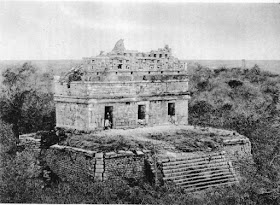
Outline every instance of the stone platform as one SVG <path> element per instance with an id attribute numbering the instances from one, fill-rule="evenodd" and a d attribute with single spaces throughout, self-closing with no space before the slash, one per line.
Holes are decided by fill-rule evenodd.
<path id="1" fill-rule="evenodd" d="M 106 130 L 99 132 L 87 134 L 82 134 L 66 133 L 67 139 L 59 144 L 51 146 L 46 152 L 46 160 L 49 167 L 58 175 L 63 179 L 76 183 L 76 182 L 83 183 L 84 180 L 102 181 L 122 176 L 128 178 L 137 178 L 150 177 L 152 181 L 160 183 L 170 180 L 189 191 L 194 191 L 216 186 L 238 183 L 240 177 L 236 163 L 243 159 L 251 158 L 251 145 L 249 139 L 233 131 L 229 131 L 220 129 L 196 127 L 192 126 L 182 126 L 171 125 L 167 126 L 161 126 L 121 130 Z M 20 137 L 23 143 L 34 141 L 38 144 L 38 139 L 31 140 L 32 136 Z"/>
<path id="2" fill-rule="evenodd" d="M 106 139 L 113 140 L 123 140 L 127 142 L 134 142 L 140 147 L 134 146 L 134 150 L 141 150 L 141 146 L 147 146 L 144 148 L 151 149 L 155 148 L 159 157 L 164 158 L 168 157 L 173 158 L 202 154 L 218 151 L 226 151 L 231 159 L 236 158 L 245 157 L 251 154 L 251 145 L 249 139 L 242 135 L 234 131 L 205 127 L 186 126 L 182 125 L 178 126 L 174 125 L 168 125 L 164 126 L 147 127 L 131 129 L 118 129 L 106 130 L 89 134 L 82 134 L 78 135 L 74 134 L 70 134 L 67 140 L 61 145 L 66 145 L 86 149 L 98 149 L 98 142 L 102 142 L 103 139 L 106 144 Z"/>

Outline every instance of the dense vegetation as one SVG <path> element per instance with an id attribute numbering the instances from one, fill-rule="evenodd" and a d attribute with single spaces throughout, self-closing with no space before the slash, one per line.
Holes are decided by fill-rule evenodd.
<path id="1" fill-rule="evenodd" d="M 24 133 L 52 129 L 54 125 L 54 108 L 51 89 L 45 89 L 49 83 L 38 85 L 33 82 L 49 82 L 49 76 L 40 74 L 28 63 L 20 67 L 6 70 L 3 74 L 3 79 L 0 100 L 1 119 L 0 124 L 1 152 L 0 177 L 0 202 L 33 203 L 127 203 L 172 204 L 280 204 L 280 161 L 279 112 L 279 97 L 280 77 L 262 70 L 256 66 L 250 69 L 224 68 L 213 70 L 199 66 L 195 67 L 190 74 L 190 90 L 192 94 L 192 98 L 189 104 L 189 120 L 191 125 L 210 126 L 235 130 L 251 139 L 255 164 L 251 165 L 245 162 L 241 162 L 241 171 L 246 178 L 239 186 L 212 189 L 198 195 L 184 193 L 183 189 L 177 188 L 172 184 L 167 184 L 161 187 L 155 186 L 145 181 L 136 181 L 126 180 L 116 183 L 112 182 L 89 184 L 80 187 L 64 182 L 46 184 L 40 177 L 38 173 L 38 162 L 35 158 L 34 154 L 27 151 L 19 152 L 15 155 L 10 152 L 15 145 L 19 133 Z"/>
<path id="2" fill-rule="evenodd" d="M 29 63 L 25 63 L 21 66 L 6 69 L 2 74 L 2 81 L 0 93 L 0 111 L 1 119 L 5 122 L 12 125 L 12 128 L 15 140 L 18 140 L 18 134 L 34 132 L 39 130 L 52 129 L 55 125 L 55 113 L 54 108 L 53 95 L 51 92 L 51 77 L 46 73 L 38 73 L 37 69 Z"/>

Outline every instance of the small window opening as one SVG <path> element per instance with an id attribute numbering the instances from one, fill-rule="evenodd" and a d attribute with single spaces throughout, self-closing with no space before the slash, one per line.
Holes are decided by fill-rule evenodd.
<path id="1" fill-rule="evenodd" d="M 154 54 L 154 57 L 156 57 L 156 54 Z"/>
<path id="2" fill-rule="evenodd" d="M 97 75 L 99 75 L 99 72 L 97 72 Z"/>
<path id="3" fill-rule="evenodd" d="M 133 72 L 130 73 L 133 74 Z"/>
<path id="4" fill-rule="evenodd" d="M 177 72 L 180 73 L 180 71 Z"/>
<path id="5" fill-rule="evenodd" d="M 122 64 L 118 64 L 118 69 L 122 69 Z"/>
<path id="6" fill-rule="evenodd" d="M 168 56 L 168 54 L 165 54 L 166 59 Z"/>
<path id="7" fill-rule="evenodd" d="M 161 74 L 163 74 L 163 71 L 161 71 Z"/>
<path id="8" fill-rule="evenodd" d="M 168 115 L 171 116 L 175 116 L 175 103 L 168 103 Z"/>
<path id="9" fill-rule="evenodd" d="M 115 73 L 118 74 L 118 72 Z"/>
<path id="10" fill-rule="evenodd" d="M 159 54 L 159 58 L 162 58 L 162 54 Z"/>
<path id="11" fill-rule="evenodd" d="M 130 102 L 126 102 L 126 105 L 130 105 Z"/>
<path id="12" fill-rule="evenodd" d="M 138 119 L 145 119 L 145 112 L 146 106 L 144 105 L 138 105 Z"/>
<path id="13" fill-rule="evenodd" d="M 150 71 L 147 73 L 150 74 Z"/>

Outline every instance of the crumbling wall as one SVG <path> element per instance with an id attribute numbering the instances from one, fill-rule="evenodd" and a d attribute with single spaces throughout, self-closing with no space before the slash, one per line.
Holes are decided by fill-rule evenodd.
<path id="1" fill-rule="evenodd" d="M 120 102 L 94 103 L 89 105 L 89 129 L 91 130 L 104 128 L 105 106 L 113 106 L 113 128 L 132 128 L 146 126 L 153 126 L 165 124 L 175 124 L 188 125 L 188 103 L 187 99 L 174 99 L 170 98 L 170 100 L 161 99 L 157 100 L 143 101 L 136 101 Z M 145 105 L 145 119 L 138 119 L 138 105 Z M 168 103 L 175 103 L 175 115 L 173 116 L 168 115 Z"/>
<path id="2" fill-rule="evenodd" d="M 147 95 L 160 95 L 170 93 L 170 94 L 175 93 L 183 93 L 188 91 L 188 84 L 187 80 L 164 81 L 158 80 L 157 81 L 152 79 L 150 82 L 140 81 L 128 81 L 100 83 L 87 83 L 88 89 L 88 93 L 89 97 L 94 96 L 97 98 L 103 97 L 109 98 L 109 96 L 124 96 Z"/>
<path id="3" fill-rule="evenodd" d="M 176 123 L 182 125 L 187 125 L 188 123 L 188 100 L 187 100 L 179 99 L 181 100 L 177 100 L 175 105 L 176 107 L 175 106 L 176 114 Z"/>
<path id="4" fill-rule="evenodd" d="M 112 152 L 108 154 L 107 152 L 105 161 L 106 162 L 105 175 L 108 179 L 114 179 L 118 177 L 124 178 L 128 178 L 140 179 L 145 177 L 144 163 L 145 157 L 143 152 L 138 151 L 138 154 L 135 155 L 134 153 L 130 151 L 125 151 L 127 152 L 120 153 L 119 155 L 115 154 Z"/>
<path id="5" fill-rule="evenodd" d="M 140 178 L 144 177 L 144 160 L 145 156 L 143 152 L 136 154 L 130 151 L 120 151 L 117 153 L 113 152 L 105 153 L 97 153 L 92 151 L 81 149 L 66 146 L 54 145 L 47 150 L 46 161 L 51 170 L 58 175 L 61 179 L 76 183 L 90 180 L 95 181 L 101 181 L 105 180 L 119 177 L 130 178 Z"/>
<path id="6" fill-rule="evenodd" d="M 60 97 L 67 96 L 75 98 L 82 98 L 87 97 L 96 98 L 100 98 L 104 97 L 109 98 L 109 96 L 124 96 L 147 95 L 160 95 L 170 93 L 183 93 L 188 91 L 188 79 L 177 79 L 173 76 L 172 78 L 175 78 L 175 80 L 171 79 L 167 80 L 165 76 L 156 77 L 150 76 L 141 75 L 140 79 L 136 77 L 137 81 L 132 80 L 129 76 L 124 75 L 120 74 L 115 74 L 120 81 L 114 82 L 110 81 L 100 82 L 87 82 L 79 81 L 69 83 L 70 87 L 68 87 L 66 83 L 60 83 L 57 79 L 55 82 L 55 91 L 56 97 Z M 102 76 L 98 76 L 98 80 L 102 78 Z"/>
<path id="7" fill-rule="evenodd" d="M 64 95 L 75 97 L 86 97 L 87 95 L 87 88 L 86 84 L 82 81 L 78 81 L 72 82 L 69 84 L 68 84 L 65 82 L 59 82 L 60 77 L 55 76 L 54 86 L 55 90 L 55 95 L 60 96 L 66 96 Z"/>
<path id="8" fill-rule="evenodd" d="M 88 126 L 88 106 L 87 104 L 62 102 L 56 102 L 56 123 L 57 127 L 73 128 L 76 129 L 83 130 L 87 130 Z"/>
<path id="9" fill-rule="evenodd" d="M 251 143 L 249 139 L 245 137 L 241 138 L 235 139 L 224 140 L 224 146 L 223 148 L 227 155 L 230 160 L 234 162 L 238 162 L 238 161 L 252 158 L 251 149 Z"/>

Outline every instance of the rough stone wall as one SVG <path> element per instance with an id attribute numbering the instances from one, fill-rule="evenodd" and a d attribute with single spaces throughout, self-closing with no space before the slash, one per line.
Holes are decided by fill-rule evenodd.
<path id="1" fill-rule="evenodd" d="M 90 151 L 66 146 L 53 145 L 47 151 L 46 157 L 46 161 L 51 170 L 58 175 L 61 179 L 76 183 L 90 180 L 95 181 L 101 181 L 105 180 L 119 177 L 132 178 L 140 178 L 144 177 L 144 160 L 145 156 L 143 152 L 136 154 L 130 151 L 120 151 L 117 153 L 113 152 L 105 153 L 95 153 L 94 151 Z"/>
<path id="2" fill-rule="evenodd" d="M 66 82 L 63 83 L 59 82 L 59 77 L 56 76 L 55 81 L 55 95 L 60 95 L 73 96 L 86 97 L 87 95 L 87 87 L 85 83 L 81 81 L 76 82 L 72 82 L 70 83 L 70 87 L 68 87 Z"/>
<path id="3" fill-rule="evenodd" d="M 186 100 L 180 100 L 176 101 L 175 107 L 176 115 L 176 123 L 182 125 L 187 125 L 188 123 L 188 101 Z"/>
<path id="4" fill-rule="evenodd" d="M 65 149 L 62 147 L 57 146 L 59 147 L 51 147 L 51 148 L 47 150 L 46 158 L 46 162 L 53 172 L 57 174 L 61 179 L 71 181 L 80 181 L 85 180 L 90 178 L 94 178 L 95 158 L 88 156 L 81 152 L 76 152 L 73 150 L 69 149 Z"/>
<path id="5" fill-rule="evenodd" d="M 251 151 L 251 144 L 249 139 L 244 137 L 245 138 L 239 139 L 225 140 L 224 142 L 224 146 L 223 148 L 227 155 L 230 160 L 234 162 L 237 162 L 241 160 L 247 159 L 251 159 L 252 156 Z"/>
<path id="6" fill-rule="evenodd" d="M 113 106 L 113 128 L 132 128 L 144 126 L 152 126 L 166 124 L 188 124 L 188 105 L 187 100 L 174 100 L 162 100 L 140 101 L 136 102 L 132 101 L 117 103 L 90 104 L 89 109 L 89 129 L 93 130 L 96 129 L 103 129 L 104 126 L 105 106 Z M 145 119 L 142 120 L 138 119 L 138 105 L 146 105 L 146 112 Z M 168 103 L 175 103 L 175 116 L 168 116 Z"/>
<path id="7" fill-rule="evenodd" d="M 106 159 L 106 168 L 105 175 L 108 179 L 117 178 L 115 177 L 129 178 L 140 179 L 145 177 L 144 172 L 144 157 L 140 156 L 130 157 L 132 156 L 123 156 L 125 157 L 120 157 L 116 158 Z"/>
<path id="8" fill-rule="evenodd" d="M 113 106 L 113 128 L 132 128 L 144 126 L 152 126 L 166 124 L 180 124 L 184 125 L 188 124 L 188 101 L 183 99 L 181 100 L 174 98 L 170 98 L 170 100 L 161 99 L 157 100 L 151 100 L 149 101 L 145 100 L 133 101 L 130 99 L 125 102 L 100 102 L 88 104 L 61 102 L 56 102 L 56 121 L 57 127 L 69 128 L 73 129 L 82 130 L 92 130 L 99 129 L 99 130 L 104 128 L 105 106 Z M 146 112 L 145 119 L 141 120 L 138 119 L 138 105 L 146 105 Z M 175 116 L 168 116 L 168 103 L 175 103 Z"/>
<path id="9" fill-rule="evenodd" d="M 186 93 L 188 90 L 188 79 L 180 80 L 171 80 L 162 82 L 162 77 L 157 80 L 143 81 L 143 78 L 149 78 L 141 76 L 141 81 L 126 81 L 127 76 L 121 76 L 124 78 L 117 82 L 104 82 L 100 83 L 96 82 L 89 82 L 85 83 L 81 81 L 77 82 L 70 82 L 70 88 L 68 88 L 66 83 L 62 84 L 55 80 L 55 93 L 57 97 L 62 96 L 62 97 L 67 96 L 77 97 L 84 98 L 82 97 L 99 98 L 108 98 L 118 96 L 124 96 L 147 95 L 156 95 L 180 93 Z"/>
<path id="10" fill-rule="evenodd" d="M 57 102 L 56 105 L 56 124 L 58 127 L 73 128 L 79 129 L 82 130 L 86 130 L 88 127 L 88 108 L 87 104 L 68 103 L 62 102 Z"/>

